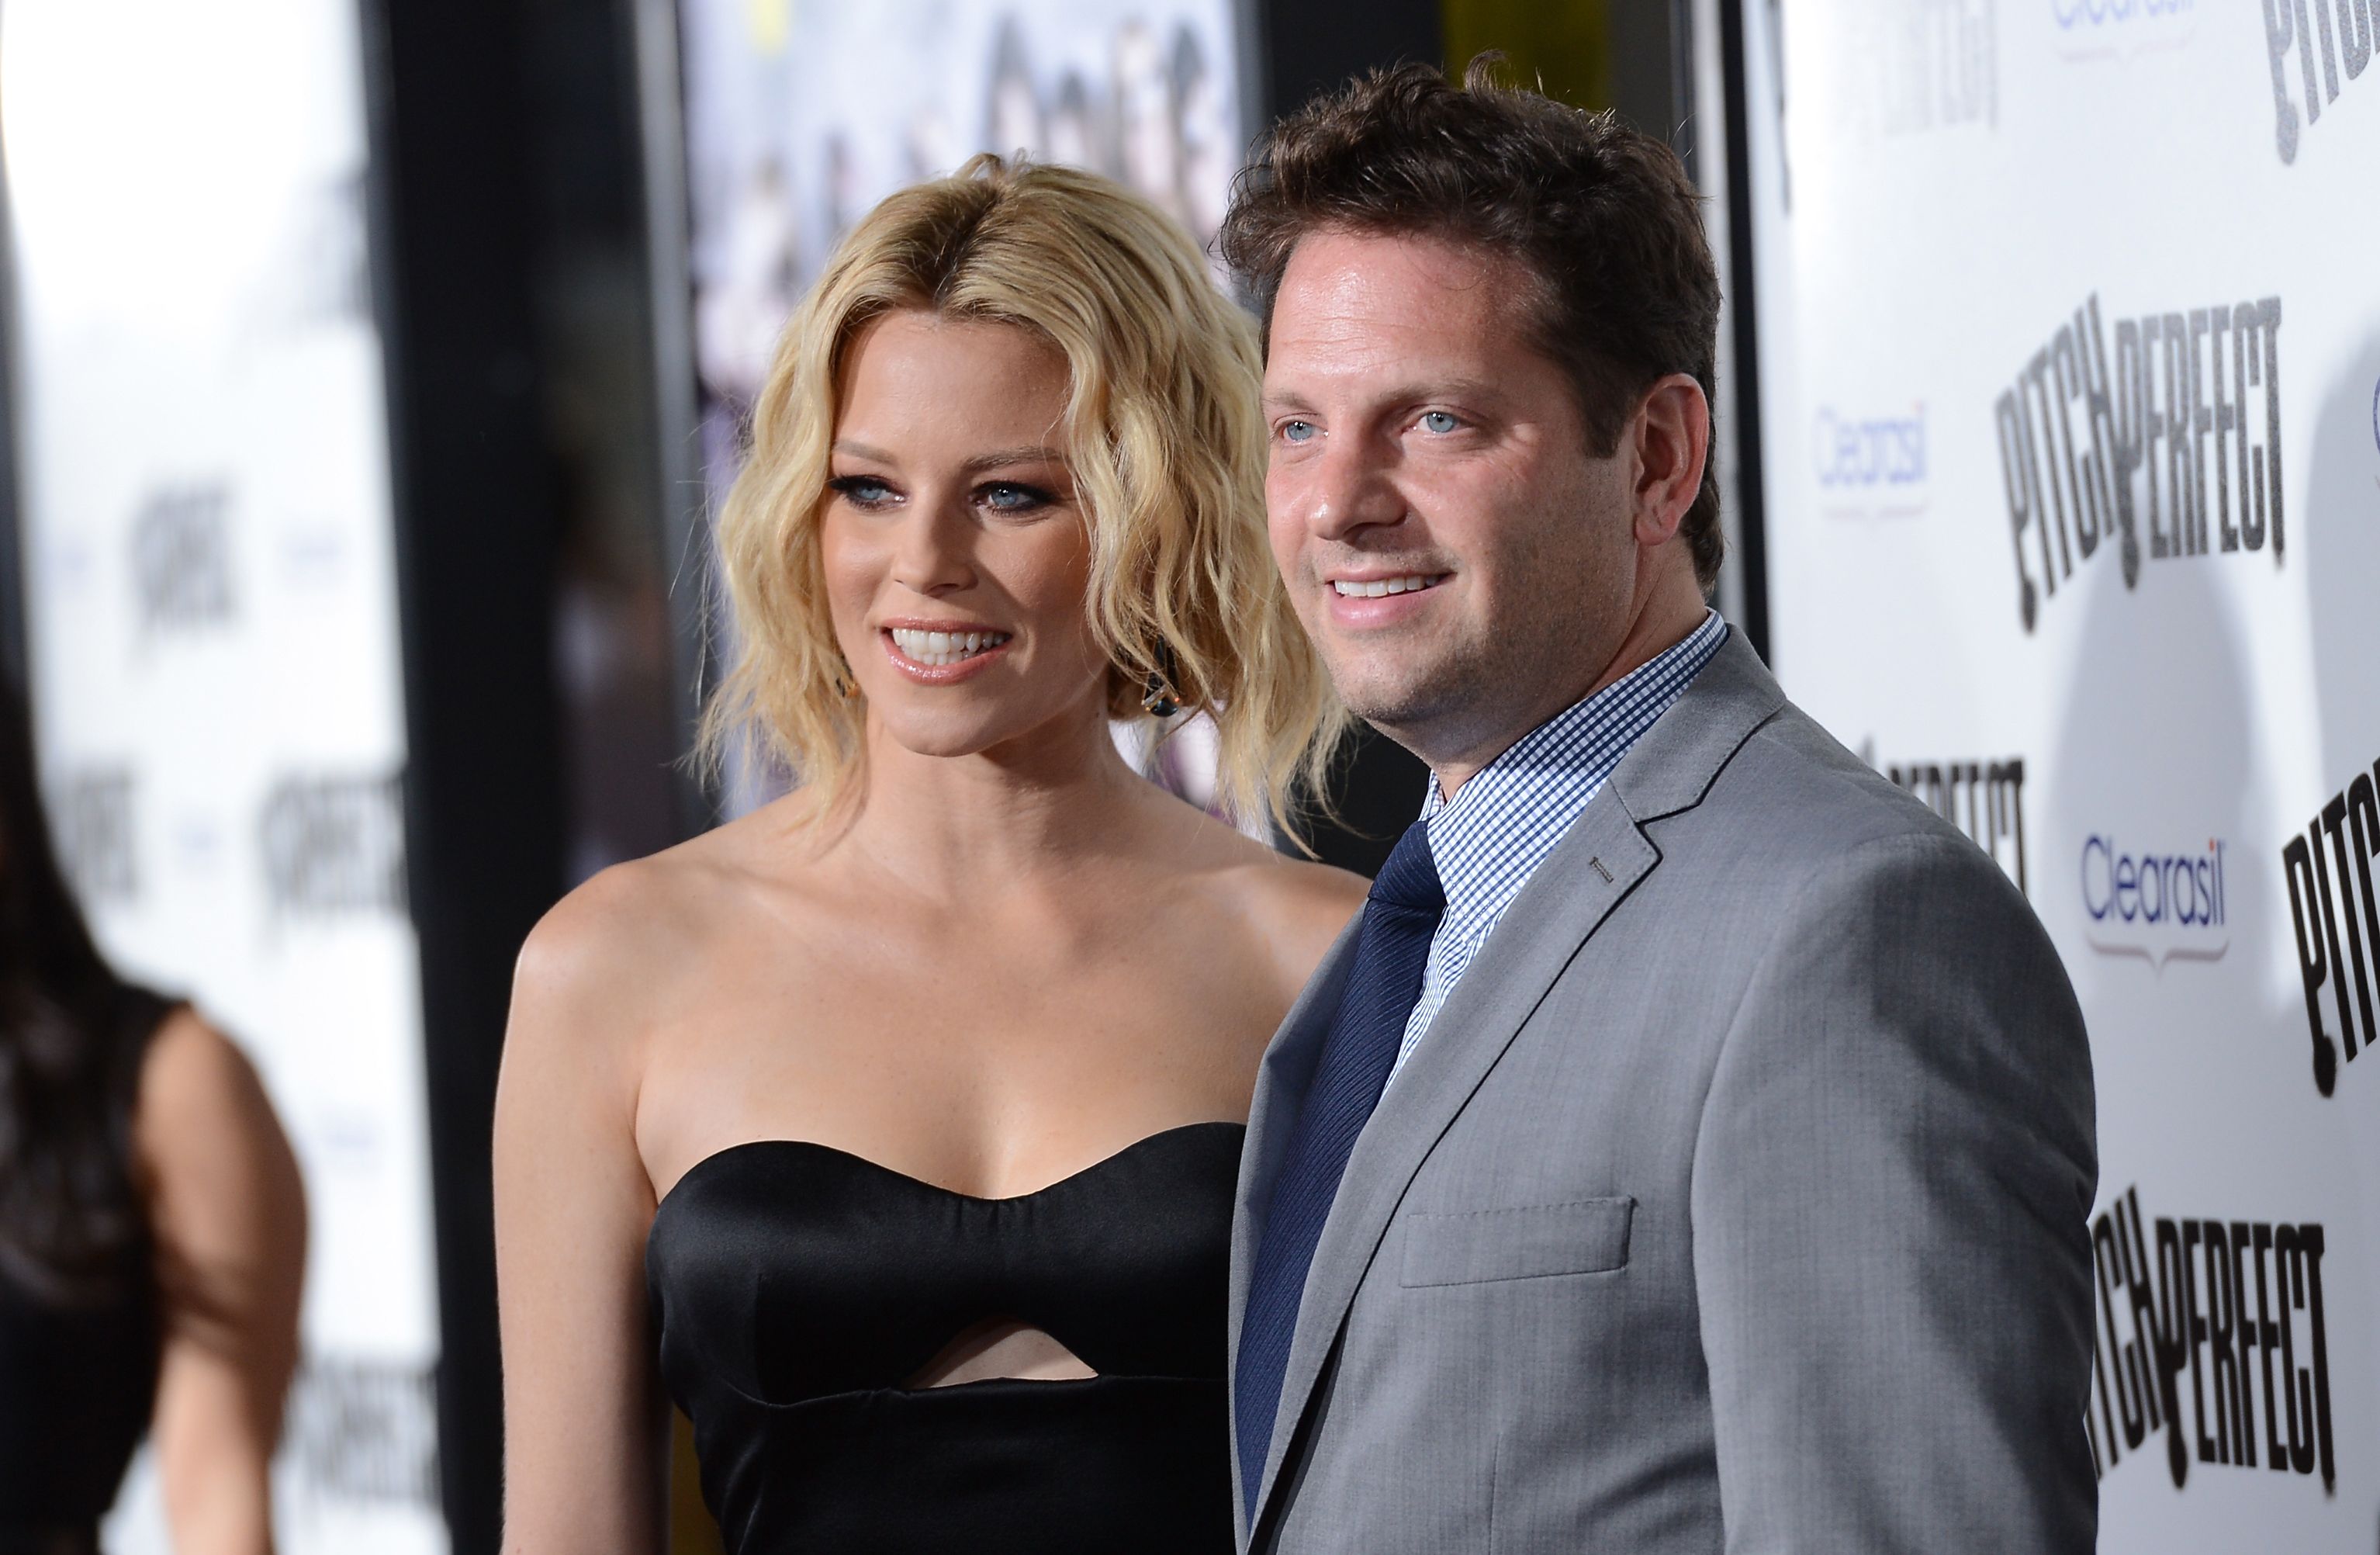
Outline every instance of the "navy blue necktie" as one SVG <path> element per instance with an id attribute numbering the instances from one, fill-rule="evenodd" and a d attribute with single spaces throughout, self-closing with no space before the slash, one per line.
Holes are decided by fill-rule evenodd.
<path id="1" fill-rule="evenodd" d="M 1429 946 L 1445 908 L 1444 894 L 1429 848 L 1425 821 L 1416 820 L 1403 834 L 1373 885 L 1364 911 L 1352 967 L 1274 1186 L 1256 1259 L 1240 1334 L 1235 1381 L 1235 1422 L 1245 1507 L 1252 1521 L 1257 1489 L 1269 1447 L 1308 1268 L 1357 1137 L 1378 1103 L 1421 990 Z"/>

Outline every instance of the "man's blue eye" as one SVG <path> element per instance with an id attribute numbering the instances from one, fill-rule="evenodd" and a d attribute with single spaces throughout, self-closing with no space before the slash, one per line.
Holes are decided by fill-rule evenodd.
<path id="1" fill-rule="evenodd" d="M 1281 434 L 1284 441 L 1293 443 L 1301 443 L 1310 440 L 1317 429 L 1309 422 L 1294 419 L 1282 423 Z"/>
<path id="2" fill-rule="evenodd" d="M 1436 434 L 1444 435 L 1457 430 L 1461 424 L 1458 418 L 1451 414 L 1441 410 L 1433 410 L 1425 413 L 1420 419 L 1424 428 Z"/>

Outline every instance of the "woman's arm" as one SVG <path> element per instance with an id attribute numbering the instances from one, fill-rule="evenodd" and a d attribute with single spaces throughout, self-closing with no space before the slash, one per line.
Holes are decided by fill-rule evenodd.
<path id="1" fill-rule="evenodd" d="M 162 1365 L 152 1432 L 176 1555 L 267 1555 L 273 1547 L 268 1473 L 288 1384 L 298 1360 L 299 1304 L 305 1266 L 306 1209 L 296 1160 L 254 1070 L 236 1046 L 185 1007 L 165 1018 L 144 1058 L 134 1125 L 136 1149 L 149 1191 L 163 1309 Z"/>
<path id="2" fill-rule="evenodd" d="M 494 1149 L 495 1214 L 506 1428 L 504 1555 L 651 1555 L 664 1547 L 666 1424 L 650 1347 L 642 1255 L 655 1201 L 635 1139 L 637 1002 L 645 981 L 624 897 L 631 892 L 616 869 L 574 893 L 532 932 L 520 959 L 497 1097 Z"/>

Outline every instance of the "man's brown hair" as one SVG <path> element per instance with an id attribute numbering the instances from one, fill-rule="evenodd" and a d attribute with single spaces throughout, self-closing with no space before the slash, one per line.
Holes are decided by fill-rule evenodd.
<path id="1" fill-rule="evenodd" d="M 1220 238 L 1222 256 L 1254 294 L 1268 338 L 1277 288 L 1297 242 L 1318 229 L 1434 236 L 1472 244 L 1518 259 L 1540 282 L 1534 332 L 1538 348 L 1572 379 L 1596 456 L 1609 457 L 1644 394 L 1664 374 L 1685 372 L 1713 397 L 1719 288 L 1694 186 L 1671 148 L 1605 114 L 1575 110 L 1500 79 L 1500 55 L 1475 58 L 1459 88 L 1429 67 L 1411 63 L 1372 73 L 1285 117 L 1266 133 L 1240 178 Z M 1680 526 L 1705 592 L 1715 585 L 1723 551 L 1715 474 L 1707 459 L 1700 490 Z"/>

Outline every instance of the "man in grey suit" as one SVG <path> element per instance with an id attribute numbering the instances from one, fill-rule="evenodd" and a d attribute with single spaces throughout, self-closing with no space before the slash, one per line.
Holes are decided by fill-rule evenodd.
<path id="1" fill-rule="evenodd" d="M 1666 146 L 1475 73 L 1460 89 L 1415 66 L 1370 79 L 1284 121 L 1259 150 L 1223 243 L 1266 314 L 1270 525 L 1281 570 L 1349 706 L 1431 766 L 1428 805 L 1277 1037 L 1263 1064 L 1244 1161 L 1231 1283 L 1233 1442 L 1247 1544 L 1279 1551 L 2087 1551 L 2095 1541 L 2095 1477 L 2083 1422 L 2093 1336 L 2086 1219 L 2095 1190 L 2092 1076 L 2082 1018 L 2058 959 L 2018 890 L 1969 840 L 1867 769 L 1787 699 L 1749 646 L 1705 606 L 1721 551 L 1707 458 L 1718 288 L 1693 189 Z"/>

